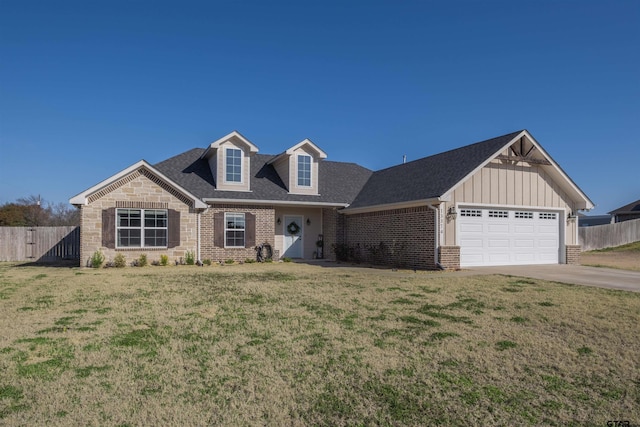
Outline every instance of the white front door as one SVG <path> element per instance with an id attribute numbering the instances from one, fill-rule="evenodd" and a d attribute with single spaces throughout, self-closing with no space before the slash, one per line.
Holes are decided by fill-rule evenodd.
<path id="1" fill-rule="evenodd" d="M 559 213 L 546 211 L 506 209 L 498 207 L 492 208 L 470 208 L 460 208 L 458 219 L 459 226 L 460 262 L 461 267 L 508 265 L 539 264 L 555 264 L 559 263 L 560 229 Z"/>
<path id="2" fill-rule="evenodd" d="M 303 224 L 303 216 L 288 216 L 284 215 L 284 234 L 283 256 L 290 258 L 303 258 L 303 244 L 302 240 Z"/>

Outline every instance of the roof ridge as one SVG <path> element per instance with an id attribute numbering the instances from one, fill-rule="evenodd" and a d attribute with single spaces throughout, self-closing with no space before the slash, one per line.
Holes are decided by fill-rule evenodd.
<path id="1" fill-rule="evenodd" d="M 523 129 L 521 130 L 509 133 L 499 136 L 480 141 L 463 146 L 451 149 L 446 151 L 440 152 L 403 163 L 395 165 L 390 166 L 382 169 L 377 170 L 374 172 L 380 172 L 395 168 L 401 167 L 417 162 L 422 161 L 451 153 L 457 151 L 470 148 L 471 147 L 497 140 L 509 136 L 519 134 L 527 129 Z"/>

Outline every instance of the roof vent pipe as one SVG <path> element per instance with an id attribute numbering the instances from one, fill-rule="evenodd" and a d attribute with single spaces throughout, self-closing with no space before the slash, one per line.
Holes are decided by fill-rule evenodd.
<path id="1" fill-rule="evenodd" d="M 406 155 L 403 155 L 403 164 L 407 163 L 406 162 Z"/>

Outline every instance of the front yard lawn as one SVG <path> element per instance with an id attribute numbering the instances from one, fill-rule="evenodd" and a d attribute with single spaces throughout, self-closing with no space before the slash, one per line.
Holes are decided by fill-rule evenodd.
<path id="1" fill-rule="evenodd" d="M 153 267 L 97 270 L 0 265 L 0 424 L 13 425 L 425 425 L 605 425 L 610 419 L 640 423 L 640 294 L 502 276 L 457 277 L 452 274 L 312 266 L 290 263 L 197 267 Z"/>

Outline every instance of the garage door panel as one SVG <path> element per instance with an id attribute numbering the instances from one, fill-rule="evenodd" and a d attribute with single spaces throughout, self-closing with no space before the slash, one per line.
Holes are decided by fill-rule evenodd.
<path id="1" fill-rule="evenodd" d="M 478 212 L 482 212 L 482 216 L 460 216 L 458 228 L 461 259 L 461 266 L 506 265 L 543 264 L 558 263 L 559 259 L 560 225 L 559 219 L 560 215 L 552 212 L 512 210 L 494 207 L 483 209 L 472 208 Z M 496 211 L 500 211 L 500 216 L 496 215 Z M 490 217 L 489 211 L 494 211 Z"/>
<path id="2" fill-rule="evenodd" d="M 501 248 L 508 249 L 510 245 L 508 239 L 489 239 L 488 242 L 488 247 L 491 248 Z"/>
<path id="3" fill-rule="evenodd" d="M 468 238 L 461 241 L 461 247 L 470 248 L 482 248 L 483 246 L 484 241 L 481 239 L 472 239 Z"/>
<path id="4" fill-rule="evenodd" d="M 515 239 L 513 246 L 517 248 L 534 248 L 535 244 L 534 239 Z"/>
<path id="5" fill-rule="evenodd" d="M 524 226 L 520 225 L 516 225 L 515 227 L 514 225 L 514 232 L 517 234 L 528 234 L 533 233 L 535 229 L 533 225 Z"/>
<path id="6" fill-rule="evenodd" d="M 505 234 L 509 233 L 509 225 L 507 224 L 488 224 L 487 230 L 491 233 L 505 233 Z"/>

